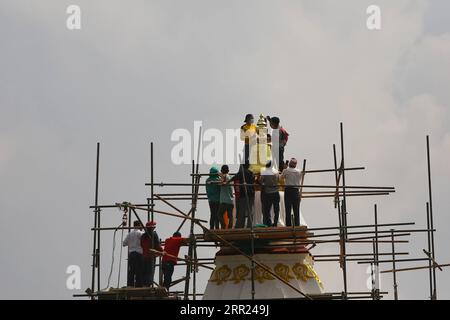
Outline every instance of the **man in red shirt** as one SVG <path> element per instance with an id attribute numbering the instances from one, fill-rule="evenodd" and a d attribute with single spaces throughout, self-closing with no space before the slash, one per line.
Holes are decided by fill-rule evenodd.
<path id="1" fill-rule="evenodd" d="M 273 138 L 272 143 L 272 148 L 273 156 L 277 163 L 280 174 L 284 167 L 284 155 L 285 147 L 288 141 L 289 135 L 285 129 L 280 125 L 280 119 L 277 117 L 268 117 L 267 118 L 270 124 L 270 126 L 273 130 L 272 135 Z"/>
<path id="2" fill-rule="evenodd" d="M 170 286 L 172 281 L 172 276 L 174 272 L 174 267 L 177 263 L 179 251 L 181 246 L 187 244 L 187 239 L 182 237 L 179 232 L 175 232 L 172 237 L 165 240 L 164 251 L 162 261 L 162 269 L 164 278 L 163 282 L 163 286 L 169 291 Z"/>

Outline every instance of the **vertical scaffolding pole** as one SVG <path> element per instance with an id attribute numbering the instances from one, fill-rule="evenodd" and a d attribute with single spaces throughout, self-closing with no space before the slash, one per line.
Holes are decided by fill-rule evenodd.
<path id="1" fill-rule="evenodd" d="M 99 229 L 97 233 L 97 289 L 100 290 L 101 286 L 101 282 L 100 275 L 101 277 L 100 268 L 100 236 L 101 230 L 100 232 L 101 224 L 101 211 L 98 207 L 97 210 L 97 225 Z M 100 147 L 100 143 L 98 143 L 97 148 L 97 160 L 96 181 L 96 187 L 95 204 L 96 208 L 98 205 L 98 200 L 99 178 L 99 167 Z"/>
<path id="2" fill-rule="evenodd" d="M 378 219 L 377 204 L 375 204 L 374 206 L 374 210 L 375 230 L 375 261 L 376 261 L 374 265 L 375 279 L 375 299 L 377 300 L 381 299 L 379 294 L 380 290 L 379 273 L 379 261 L 378 263 L 379 257 L 379 253 L 378 232 Z"/>
<path id="3" fill-rule="evenodd" d="M 430 255 L 432 251 L 431 246 L 431 234 L 430 219 L 429 204 L 427 201 L 426 205 L 427 221 L 427 248 Z M 429 260 L 429 281 L 430 295 L 430 299 L 433 300 L 433 295 L 434 290 L 433 285 L 433 277 L 432 262 L 433 261 Z"/>
<path id="4" fill-rule="evenodd" d="M 248 211 L 249 215 L 248 219 L 250 219 L 251 231 L 251 299 L 255 301 L 255 296 L 256 292 L 255 287 L 255 265 L 254 258 L 255 250 L 255 246 L 254 239 L 255 241 L 254 226 L 254 220 L 255 212 L 254 203 L 252 213 L 249 209 Z M 249 208 L 249 203 L 248 194 L 247 197 L 247 205 Z M 245 180 L 245 175 L 243 172 L 244 180 L 244 184 L 246 183 Z M 245 192 L 247 192 L 247 188 L 245 185 Z M 250 182 L 253 184 L 254 182 L 255 181 Z"/>
<path id="5" fill-rule="evenodd" d="M 191 266 L 191 269 L 193 263 L 193 300 L 196 300 L 196 282 L 197 278 L 196 275 L 198 270 L 197 259 L 197 250 L 196 239 L 194 235 L 195 219 L 196 212 L 197 206 L 198 195 L 200 186 L 199 187 L 201 176 L 199 173 L 200 156 L 202 139 L 202 127 L 200 126 L 199 130 L 199 134 L 197 148 L 197 158 L 195 172 L 195 176 L 194 183 L 195 183 L 193 195 L 192 213 L 191 228 L 190 232 L 192 240 Z"/>
<path id="6" fill-rule="evenodd" d="M 347 296 L 347 273 L 346 250 L 346 244 L 342 219 L 341 206 L 339 194 L 339 190 L 338 186 L 339 184 L 339 180 L 337 162 L 336 146 L 337 145 L 333 144 L 333 151 L 335 171 L 336 187 L 335 207 L 337 204 L 339 222 L 340 248 L 340 266 L 342 270 L 343 275 L 344 293 L 344 300 Z"/>
<path id="7" fill-rule="evenodd" d="M 151 194 L 150 199 L 147 199 L 148 207 L 149 211 L 147 211 L 147 221 L 154 221 L 154 155 L 153 142 L 151 142 L 150 145 L 150 184 L 151 182 L 150 191 Z M 161 271 L 162 267 L 162 261 L 160 256 L 158 259 L 159 264 L 158 271 L 158 276 L 159 281 L 158 282 L 161 287 L 162 281 L 161 282 L 162 273 Z M 154 279 L 151 284 L 151 287 L 154 287 Z M 156 267 L 152 267 L 154 268 L 153 273 L 153 277 L 155 272 Z M 151 242 L 153 246 L 153 232 Z"/>
<path id="8" fill-rule="evenodd" d="M 131 230 L 132 224 L 132 210 L 128 209 L 128 234 L 130 233 L 132 229 Z M 129 260 L 129 252 L 127 249 L 127 286 L 129 285 L 128 281 L 128 273 L 130 269 Z M 132 286 L 133 286 L 133 284 L 129 284 Z M 134 283 L 134 281 L 131 282 Z M 122 247 L 122 244 L 121 245 Z"/>
<path id="9" fill-rule="evenodd" d="M 98 206 L 98 197 L 99 175 L 99 158 L 100 148 L 100 144 L 98 141 L 97 145 L 96 166 L 96 171 L 95 194 L 95 198 L 94 221 L 94 235 L 93 239 L 92 268 L 91 283 L 92 291 L 95 292 L 95 270 L 99 262 L 98 258 L 97 241 L 98 240 L 97 233 L 99 234 L 100 230 L 96 231 L 98 227 L 99 229 L 98 220 L 99 211 Z M 98 290 L 100 290 L 100 286 L 98 286 Z"/>
<path id="10" fill-rule="evenodd" d="M 433 292 L 432 299 L 437 301 L 437 296 L 436 275 L 436 267 L 434 261 L 436 261 L 435 258 L 434 232 L 433 230 L 434 228 L 433 216 L 432 195 L 431 170 L 430 151 L 429 141 L 429 137 L 427 134 L 426 138 L 427 156 L 428 185 L 429 201 L 430 230 L 431 229 L 431 254 L 433 262 Z"/>
<path id="11" fill-rule="evenodd" d="M 344 245 L 347 240 L 347 217 L 346 194 L 346 189 L 345 170 L 345 166 L 344 137 L 344 133 L 343 124 L 341 121 L 340 126 L 340 133 L 341 155 L 341 165 L 342 187 L 342 197 L 341 212 L 344 240 L 343 238 Z M 347 285 L 346 280 L 344 284 L 345 286 L 345 295 L 344 299 L 347 299 Z M 346 259 L 345 254 L 344 252 L 344 259 Z M 346 265 L 346 260 L 345 263 Z M 346 274 L 346 269 L 345 272 Z"/>
<path id="12" fill-rule="evenodd" d="M 199 163 L 195 164 L 194 159 L 192 162 L 192 192 L 191 221 L 189 243 L 188 256 L 188 260 L 186 264 L 186 273 L 185 286 L 184 299 L 187 300 L 189 295 L 190 279 L 190 273 L 193 272 L 193 300 L 196 300 L 196 276 L 197 266 L 196 262 L 197 256 L 196 249 L 196 245 L 194 233 L 195 219 L 197 200 L 198 195 L 200 178 L 199 171 Z M 199 159 L 200 145 L 200 140 L 199 143 L 197 155 L 197 159 Z M 201 137 L 201 128 L 200 132 L 199 141 Z"/>
<path id="13" fill-rule="evenodd" d="M 342 181 L 342 216 L 344 227 L 345 241 L 347 241 L 347 229 L 346 231 L 347 223 L 347 216 L 346 195 L 346 190 L 345 169 L 345 163 L 344 142 L 344 137 L 343 124 L 341 121 L 340 125 L 340 129 L 341 151 L 341 165 L 342 173 L 341 171 Z"/>
<path id="14" fill-rule="evenodd" d="M 191 267 L 192 250 L 193 245 L 192 241 L 193 229 L 192 219 L 191 221 L 191 227 L 189 241 L 188 253 L 187 257 L 186 266 L 185 285 L 184 296 L 184 300 L 188 300 L 189 296 L 190 279 Z M 191 179 L 192 186 L 191 189 L 192 195 L 191 202 L 192 200 L 191 206 L 192 218 L 194 218 L 192 210 L 193 209 L 194 193 L 195 185 L 194 187 L 195 181 L 195 167 L 194 160 L 192 160 Z"/>
<path id="15" fill-rule="evenodd" d="M 395 249 L 394 234 L 394 229 L 390 229 L 391 233 L 391 239 L 392 257 L 392 261 L 393 279 L 394 299 L 394 300 L 398 300 L 398 288 L 396 276 L 396 265 L 395 261 L 396 257 Z"/>
<path id="16" fill-rule="evenodd" d="M 158 283 L 161 288 L 163 285 L 163 279 L 162 262 L 162 258 L 160 255 L 158 258 Z M 154 281 L 153 279 L 151 286 L 154 287 Z M 170 284 L 169 285 L 170 287 Z"/>
<path id="17" fill-rule="evenodd" d="M 374 260 L 371 264 L 370 262 L 371 272 L 371 276 L 372 288 L 371 292 L 372 300 L 376 300 L 376 279 L 375 270 L 376 254 L 376 250 L 375 239 L 372 239 L 373 261 Z"/>
<path id="18" fill-rule="evenodd" d="M 305 175 L 306 167 L 306 159 L 304 159 L 302 167 L 301 179 L 300 183 L 299 194 L 299 225 L 301 225 L 301 221 L 300 220 L 301 216 L 300 211 L 301 213 L 301 204 L 303 191 L 303 187 Z M 295 217 L 292 216 L 291 220 L 295 231 Z M 293 213 L 293 210 L 292 211 Z M 295 235 L 295 232 L 294 233 Z"/>
<path id="19" fill-rule="evenodd" d="M 147 213 L 148 220 L 149 221 L 151 217 L 151 222 L 152 221 L 154 220 L 154 159 L 153 142 L 151 142 L 150 147 L 151 168 L 151 203 L 150 201 L 151 211 Z M 150 215 L 151 212 L 151 216 Z"/>
<path id="20" fill-rule="evenodd" d="M 240 171 L 242 176 L 243 186 L 244 194 L 245 192 L 247 211 L 249 215 L 248 220 L 250 221 L 251 243 L 250 241 L 251 251 L 251 279 L 250 277 L 251 283 L 251 300 L 255 300 L 255 281 L 254 276 L 255 268 L 254 257 L 255 251 L 254 242 L 255 238 L 254 231 L 254 226 L 253 224 L 255 212 L 253 203 L 253 211 L 250 210 L 250 204 L 248 194 L 248 190 L 247 183 L 244 170 L 245 159 L 240 159 L 241 162 L 240 167 Z M 255 181 L 250 181 L 251 186 Z"/>
<path id="21" fill-rule="evenodd" d="M 197 251 L 196 246 L 194 246 L 193 255 L 193 300 L 196 300 L 196 284 L 197 276 L 196 278 L 197 270 Z"/>

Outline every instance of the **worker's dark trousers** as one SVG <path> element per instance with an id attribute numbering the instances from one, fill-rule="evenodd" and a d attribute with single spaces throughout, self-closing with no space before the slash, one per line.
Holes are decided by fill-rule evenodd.
<path id="1" fill-rule="evenodd" d="M 285 188 L 284 198 L 285 202 L 286 227 L 287 226 L 292 226 L 291 211 L 292 210 L 293 210 L 294 220 L 294 225 L 299 227 L 300 223 L 299 208 L 300 201 L 299 192 L 298 188 Z"/>
<path id="2" fill-rule="evenodd" d="M 251 221 L 253 221 L 254 217 L 254 197 L 249 197 L 247 202 L 247 197 L 240 197 L 236 199 L 236 224 L 235 228 L 244 228 L 246 224 L 246 218 L 247 220 L 247 228 L 251 228 Z"/>
<path id="3" fill-rule="evenodd" d="M 268 226 L 272 226 L 271 217 L 271 209 L 273 206 L 274 210 L 274 221 L 273 226 L 277 226 L 279 217 L 280 205 L 279 206 L 280 201 L 280 197 L 279 192 L 275 192 L 273 193 L 264 193 L 263 198 L 264 202 L 263 207 L 263 223 Z"/>
<path id="4" fill-rule="evenodd" d="M 264 202 L 265 204 L 264 196 L 265 194 L 263 190 L 261 190 L 260 195 L 261 211 L 262 216 L 264 217 Z"/>
<path id="5" fill-rule="evenodd" d="M 127 282 L 127 286 L 132 287 L 142 287 L 143 265 L 143 257 L 141 253 L 135 252 L 131 252 L 128 256 L 128 265 Z"/>
<path id="6" fill-rule="evenodd" d="M 152 285 L 154 278 L 155 268 L 156 258 L 154 257 L 145 257 L 147 258 L 143 258 L 143 286 L 145 287 L 149 287 Z"/>
<path id="7" fill-rule="evenodd" d="M 284 155 L 285 147 L 280 145 L 279 148 L 279 160 L 278 167 L 279 169 L 283 168 L 284 162 Z"/>
<path id="8" fill-rule="evenodd" d="M 249 144 L 245 144 L 244 149 L 244 160 L 243 164 L 248 163 L 250 163 L 249 158 L 250 160 L 250 146 Z"/>
<path id="9" fill-rule="evenodd" d="M 210 212 L 210 229 L 219 229 L 220 227 L 220 222 L 219 222 L 217 213 L 219 209 L 219 202 L 209 202 Z"/>
<path id="10" fill-rule="evenodd" d="M 220 223 L 221 228 L 224 229 L 226 228 L 225 224 L 224 217 L 223 217 L 225 212 L 227 212 L 228 218 L 228 226 L 227 228 L 230 229 L 233 227 L 233 212 L 234 204 L 220 203 L 219 208 L 217 213 L 217 217 Z"/>
<path id="11" fill-rule="evenodd" d="M 169 292 L 170 285 L 172 281 L 172 276 L 174 272 L 174 270 L 175 262 L 171 261 L 166 261 L 162 263 L 163 278 L 164 277 L 163 281 L 163 285 Z"/>

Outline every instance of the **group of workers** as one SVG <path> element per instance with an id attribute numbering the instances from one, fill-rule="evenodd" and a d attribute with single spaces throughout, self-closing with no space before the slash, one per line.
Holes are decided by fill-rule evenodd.
<path id="1" fill-rule="evenodd" d="M 284 162 L 284 151 L 289 135 L 284 128 L 280 126 L 280 119 L 276 117 L 268 117 L 264 119 L 264 123 L 269 122 L 272 129 L 272 135 L 267 133 L 265 143 L 271 146 L 272 139 L 276 140 L 278 151 L 276 149 L 272 157 L 272 148 L 269 159 L 260 171 L 256 173 L 250 169 L 250 162 L 251 144 L 260 139 L 257 135 L 261 133 L 255 124 L 253 115 L 249 114 L 245 116 L 245 123 L 241 128 L 241 138 L 244 142 L 244 160 L 235 176 L 230 175 L 228 165 L 223 165 L 220 170 L 216 167 L 212 167 L 206 183 L 206 191 L 211 214 L 210 221 L 210 229 L 250 228 L 254 224 L 256 191 L 260 189 L 261 205 L 264 225 L 273 227 L 278 225 L 280 209 L 280 184 L 284 184 L 284 197 L 287 226 L 300 226 L 299 206 L 300 202 L 299 190 L 301 177 L 301 173 L 297 166 L 297 161 L 294 157 L 288 161 Z M 154 282 L 156 257 L 162 256 L 161 265 L 163 276 L 163 285 L 168 291 L 171 285 L 174 268 L 177 263 L 180 247 L 187 244 L 188 239 L 182 237 L 180 233 L 176 232 L 169 238 L 164 241 L 164 249 L 156 230 L 156 222 L 152 221 L 147 222 L 144 229 L 139 221 L 135 221 L 133 230 L 129 232 L 123 242 L 123 246 L 128 246 L 128 264 L 127 287 L 150 287 Z M 236 208 L 236 222 L 233 227 L 233 212 Z M 273 221 L 271 214 L 273 208 Z M 291 215 L 293 210 L 293 222 Z"/>
<path id="2" fill-rule="evenodd" d="M 240 165 L 239 170 L 234 176 L 230 176 L 228 165 L 223 165 L 220 170 L 216 167 L 210 168 L 210 174 L 206 182 L 206 189 L 210 210 L 210 229 L 250 228 L 254 224 L 255 198 L 255 190 L 260 190 L 263 224 L 272 227 L 276 227 L 279 221 L 280 205 L 280 184 L 284 184 L 284 196 L 286 219 L 286 226 L 300 226 L 300 198 L 299 191 L 301 176 L 301 172 L 297 167 L 297 161 L 294 157 L 288 161 L 284 162 L 284 153 L 289 135 L 281 125 L 279 117 L 266 117 L 272 129 L 272 136 L 267 134 L 266 144 L 271 144 L 271 138 L 276 138 L 278 151 L 274 150 L 273 157 L 266 162 L 264 167 L 259 172 L 255 173 L 250 170 L 250 163 L 251 143 L 257 139 L 258 128 L 254 123 L 254 115 L 248 114 L 245 118 L 245 123 L 241 128 L 241 139 L 245 142 L 244 155 L 244 163 Z M 233 227 L 233 209 L 236 209 L 236 222 Z M 293 221 L 290 213 L 293 212 Z M 273 220 L 271 214 L 273 208 Z"/>
<path id="3" fill-rule="evenodd" d="M 164 248 L 162 247 L 159 236 L 155 230 L 156 226 L 156 222 L 152 221 L 147 222 L 144 230 L 142 230 L 142 224 L 138 221 L 134 221 L 134 229 L 128 233 L 122 244 L 128 247 L 128 262 L 127 287 L 148 287 L 152 286 L 154 279 L 156 260 L 156 256 L 162 256 L 161 264 L 163 275 L 163 285 L 168 291 L 171 284 L 174 271 L 174 267 L 177 263 L 180 247 L 187 242 L 187 239 L 182 237 L 179 232 L 175 232 L 172 237 L 168 238 L 164 241 Z"/>

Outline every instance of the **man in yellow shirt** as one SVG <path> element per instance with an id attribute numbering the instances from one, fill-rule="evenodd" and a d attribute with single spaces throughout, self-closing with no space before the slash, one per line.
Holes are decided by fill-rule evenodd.
<path id="1" fill-rule="evenodd" d="M 247 114 L 244 121 L 246 123 L 240 127 L 241 131 L 240 136 L 241 140 L 245 142 L 244 155 L 244 163 L 249 163 L 250 145 L 251 144 L 253 139 L 256 139 L 256 126 L 254 123 L 254 118 L 252 114 Z"/>

